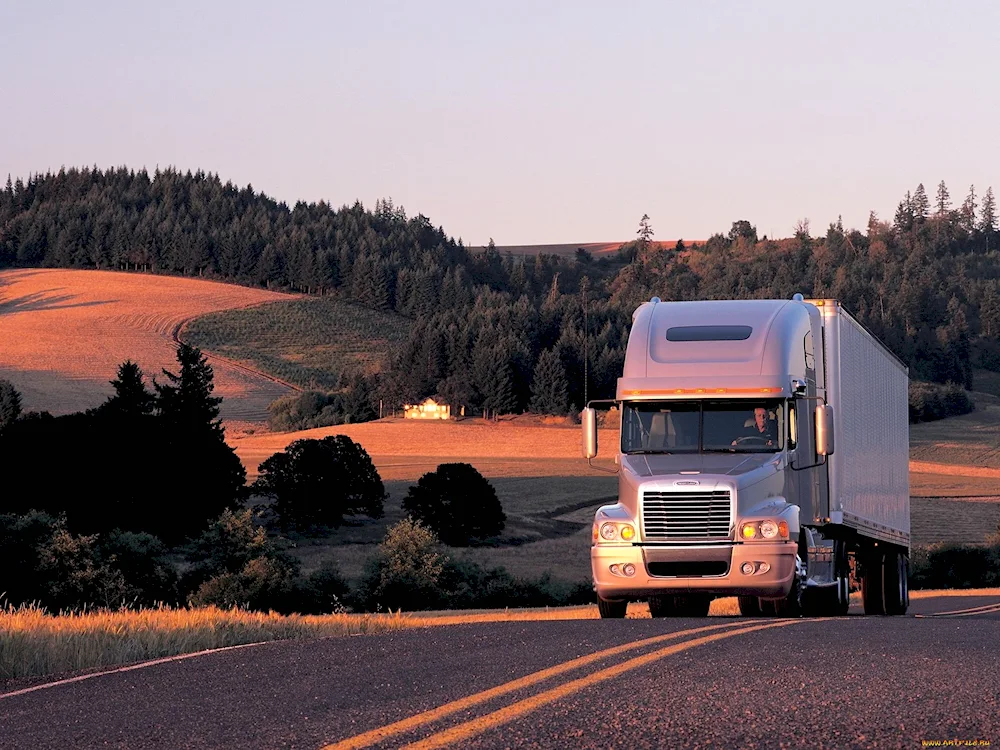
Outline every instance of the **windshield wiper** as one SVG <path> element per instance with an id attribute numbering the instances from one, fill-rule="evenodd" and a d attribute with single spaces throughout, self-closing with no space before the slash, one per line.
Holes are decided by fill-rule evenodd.
<path id="1" fill-rule="evenodd" d="M 640 450 L 629 451 L 624 454 L 627 455 L 643 455 L 656 454 L 669 455 L 673 452 L 665 450 L 643 449 L 638 449 Z"/>

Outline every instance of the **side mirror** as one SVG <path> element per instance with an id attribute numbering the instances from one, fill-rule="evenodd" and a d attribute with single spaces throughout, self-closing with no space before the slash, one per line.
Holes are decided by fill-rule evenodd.
<path id="1" fill-rule="evenodd" d="M 596 457 L 598 449 L 597 417 L 595 408 L 587 407 L 581 413 L 581 421 L 583 433 L 583 457 L 589 459 Z"/>
<path id="2" fill-rule="evenodd" d="M 833 407 L 829 405 L 818 404 L 815 410 L 815 429 L 816 433 L 815 438 L 817 455 L 827 456 L 834 453 L 834 418 Z"/>

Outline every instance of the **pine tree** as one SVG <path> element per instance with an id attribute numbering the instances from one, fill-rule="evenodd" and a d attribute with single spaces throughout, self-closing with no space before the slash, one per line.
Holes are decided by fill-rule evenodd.
<path id="1" fill-rule="evenodd" d="M 654 232 L 652 228 L 648 214 L 644 214 L 640 220 L 637 232 L 639 245 L 639 251 L 640 257 L 646 257 L 651 249 Z"/>
<path id="2" fill-rule="evenodd" d="M 943 179 L 938 185 L 936 199 L 936 216 L 944 216 L 950 209 L 950 194 Z"/>
<path id="3" fill-rule="evenodd" d="M 152 414 L 156 400 L 154 394 L 148 390 L 144 382 L 144 376 L 142 371 L 136 363 L 127 360 L 119 366 L 117 378 L 110 383 L 115 388 L 115 395 L 109 398 L 103 406 L 107 410 L 125 416 L 143 416 Z"/>
<path id="4" fill-rule="evenodd" d="M 159 415 L 172 425 L 197 431 L 207 429 L 221 438 L 223 430 L 219 417 L 222 398 L 211 395 L 214 389 L 214 376 L 212 367 L 200 350 L 182 342 L 177 349 L 177 359 L 181 370 L 176 374 L 164 369 L 163 373 L 168 380 L 168 384 L 153 383 L 157 394 L 156 404 Z"/>
<path id="5" fill-rule="evenodd" d="M 974 185 L 970 185 L 969 192 L 962 205 L 960 213 L 961 219 L 961 226 L 965 231 L 970 233 L 974 231 L 976 227 L 976 215 L 977 203 Z"/>
<path id="6" fill-rule="evenodd" d="M 1000 334 L 1000 295 L 995 284 L 987 287 L 983 295 L 980 307 L 980 326 L 982 334 L 988 337 L 993 337 Z"/>
<path id="7" fill-rule="evenodd" d="M 992 233 L 996 231 L 996 205 L 993 192 L 989 186 L 984 197 L 980 217 L 979 229 L 989 237 Z"/>
<path id="8" fill-rule="evenodd" d="M 0 431 L 14 422 L 20 417 L 22 409 L 22 400 L 21 395 L 10 381 L 4 379 L 0 379 Z"/>
<path id="9" fill-rule="evenodd" d="M 541 354 L 535 367 L 532 382 L 532 396 L 530 404 L 531 411 L 535 413 L 564 415 L 568 409 L 568 385 L 561 359 L 555 351 L 548 349 Z"/>
<path id="10" fill-rule="evenodd" d="M 927 219 L 929 212 L 929 201 L 924 187 L 921 182 L 917 187 L 913 195 L 912 202 L 912 210 L 914 219 L 919 223 Z"/>

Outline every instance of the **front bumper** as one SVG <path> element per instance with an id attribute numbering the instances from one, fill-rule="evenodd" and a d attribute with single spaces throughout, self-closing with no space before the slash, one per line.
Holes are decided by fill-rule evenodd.
<path id="1" fill-rule="evenodd" d="M 607 600 L 643 599 L 653 595 L 692 592 L 729 596 L 748 595 L 770 598 L 784 597 L 790 591 L 796 570 L 795 564 L 797 545 L 794 541 L 771 543 L 743 543 L 682 547 L 638 546 L 592 546 L 591 559 L 595 589 L 600 597 Z M 718 575 L 652 575 L 649 565 L 681 560 L 697 564 L 701 560 L 718 564 L 722 560 L 729 560 L 728 571 Z M 745 561 L 769 563 L 770 569 L 765 573 L 743 574 L 740 568 Z M 616 563 L 623 565 L 630 563 L 635 566 L 635 575 L 628 577 L 611 573 L 610 566 Z"/>

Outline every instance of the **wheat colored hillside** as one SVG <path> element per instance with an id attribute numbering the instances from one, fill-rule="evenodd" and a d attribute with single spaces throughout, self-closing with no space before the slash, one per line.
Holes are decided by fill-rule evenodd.
<path id="1" fill-rule="evenodd" d="M 128 358 L 138 363 L 148 377 L 160 374 L 162 367 L 177 371 L 174 334 L 185 321 L 206 313 L 294 298 L 289 295 L 203 280 L 105 271 L 47 269 L 0 271 L 0 377 L 11 381 L 22 394 L 24 410 L 43 410 L 59 415 L 95 407 L 113 392 L 108 382 L 116 376 L 117 366 Z M 222 417 L 231 424 L 264 422 L 268 403 L 290 390 L 285 386 L 216 357 L 209 357 L 215 373 L 216 394 L 223 396 Z"/>

